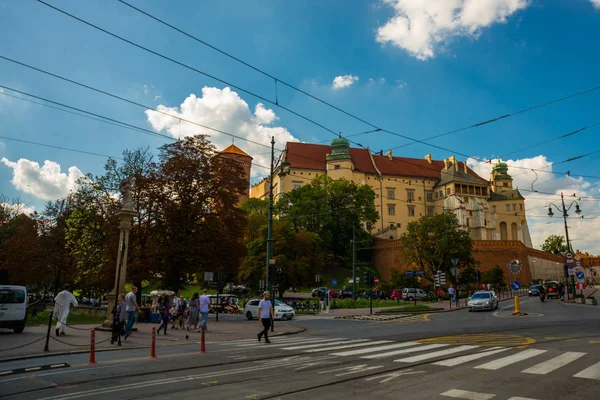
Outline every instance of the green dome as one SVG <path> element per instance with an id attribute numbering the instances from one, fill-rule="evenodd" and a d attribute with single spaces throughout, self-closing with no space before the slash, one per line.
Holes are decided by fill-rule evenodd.
<path id="1" fill-rule="evenodd" d="M 342 146 L 350 147 L 349 146 L 349 141 L 346 139 L 342 137 L 339 137 L 331 141 L 331 147 Z"/>
<path id="2" fill-rule="evenodd" d="M 500 179 L 504 178 L 507 179 L 511 179 L 511 177 L 508 173 L 508 165 L 500 160 L 495 164 L 494 164 L 492 168 L 492 172 L 495 178 L 499 178 Z"/>
<path id="3" fill-rule="evenodd" d="M 331 154 L 328 155 L 327 159 L 329 160 L 346 159 L 350 158 L 350 144 L 348 140 L 341 137 L 339 137 L 331 141 Z"/>

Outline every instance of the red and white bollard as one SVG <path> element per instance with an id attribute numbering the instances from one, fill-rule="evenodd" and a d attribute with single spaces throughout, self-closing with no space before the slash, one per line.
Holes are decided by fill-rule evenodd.
<path id="1" fill-rule="evenodd" d="M 156 349 L 155 345 L 156 335 L 156 327 L 152 327 L 152 336 L 151 349 L 151 353 L 150 358 L 157 358 L 156 355 Z"/>
<path id="2" fill-rule="evenodd" d="M 201 334 L 201 353 L 206 353 L 205 338 L 205 327 L 206 326 L 202 325 Z"/>
<path id="3" fill-rule="evenodd" d="M 96 364 L 95 355 L 95 329 L 91 329 L 90 334 L 91 335 L 90 340 L 90 357 L 89 364 Z"/>

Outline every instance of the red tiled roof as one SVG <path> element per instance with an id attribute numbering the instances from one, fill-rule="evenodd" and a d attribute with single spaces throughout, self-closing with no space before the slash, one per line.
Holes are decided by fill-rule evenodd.
<path id="1" fill-rule="evenodd" d="M 387 156 L 373 155 L 376 165 L 382 175 L 395 176 L 415 177 L 440 180 L 440 174 L 444 167 L 444 162 L 440 160 L 432 160 L 432 165 L 425 159 L 398 157 L 394 157 L 390 160 Z M 330 146 L 326 145 L 301 143 L 297 142 L 287 142 L 287 156 L 292 168 L 298 168 L 326 171 L 326 155 L 331 152 Z M 354 162 L 355 170 L 368 174 L 377 174 L 377 173 L 371 161 L 368 150 L 356 148 L 350 148 L 350 154 Z M 484 182 L 488 182 L 469 168 L 468 173 Z M 462 170 L 463 166 L 459 161 L 459 166 Z"/>
<path id="2" fill-rule="evenodd" d="M 242 150 L 233 144 L 232 144 L 220 152 L 220 153 L 224 153 L 235 154 L 253 158 L 250 156 Z"/>

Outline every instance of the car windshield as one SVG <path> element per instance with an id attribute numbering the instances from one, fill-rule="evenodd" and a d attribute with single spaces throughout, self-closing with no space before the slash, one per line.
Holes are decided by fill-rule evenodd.
<path id="1" fill-rule="evenodd" d="M 2 289 L 0 292 L 0 304 L 17 304 L 25 302 L 25 295 L 24 291 L 20 290 L 10 290 Z"/>
<path id="2" fill-rule="evenodd" d="M 533 284 L 532 289 L 538 289 L 543 285 L 538 285 L 540 284 L 536 285 L 534 285 Z"/>
<path id="3" fill-rule="evenodd" d="M 488 299 L 492 296 L 488 293 L 476 293 L 470 298 L 475 299 Z"/>
<path id="4" fill-rule="evenodd" d="M 287 306 L 287 304 L 281 301 L 277 300 L 275 300 L 275 306 L 281 306 L 283 305 Z"/>

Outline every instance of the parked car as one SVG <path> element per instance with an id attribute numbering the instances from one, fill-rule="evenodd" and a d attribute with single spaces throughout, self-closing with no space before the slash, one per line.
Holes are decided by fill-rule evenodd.
<path id="1" fill-rule="evenodd" d="M 28 299 L 27 290 L 24 286 L 18 286 L 2 285 L 0 288 L 0 328 L 13 329 L 14 333 L 22 333 L 25 327 L 27 316 Z"/>
<path id="2" fill-rule="evenodd" d="M 494 293 L 490 291 L 480 291 L 473 294 L 467 303 L 469 311 L 470 312 L 478 310 L 494 310 L 498 309 L 498 300 Z"/>
<path id="3" fill-rule="evenodd" d="M 291 320 L 295 317 L 295 313 L 294 309 L 290 306 L 276 299 L 274 302 L 275 309 L 274 310 L 274 315 L 276 320 Z M 243 313 L 249 321 L 258 318 L 258 307 L 261 299 L 253 299 L 248 301 L 243 311 Z"/>
<path id="4" fill-rule="evenodd" d="M 547 299 L 548 298 L 552 297 L 556 298 L 559 298 L 558 283 L 557 281 L 546 281 L 544 287 L 545 285 L 546 290 L 545 290 Z"/>
<path id="5" fill-rule="evenodd" d="M 359 293 L 358 295 L 359 297 L 368 298 L 373 297 L 371 298 L 377 299 L 379 296 L 377 291 L 371 290 L 366 290 L 364 291 Z"/>
<path id="6" fill-rule="evenodd" d="M 311 295 L 313 297 L 325 297 L 329 289 L 326 287 L 320 287 L 312 290 Z"/>
<path id="7" fill-rule="evenodd" d="M 340 291 L 338 297 L 341 299 L 348 298 L 352 298 L 353 294 L 353 293 L 352 289 L 344 289 Z"/>
<path id="8" fill-rule="evenodd" d="M 426 297 L 426 293 L 421 289 L 415 288 L 404 288 L 402 292 L 402 298 L 407 301 L 420 300 L 424 299 Z"/>
<path id="9" fill-rule="evenodd" d="M 340 292 L 336 290 L 332 289 L 331 289 L 328 291 L 330 299 L 331 298 L 338 298 Z"/>
<path id="10" fill-rule="evenodd" d="M 529 297 L 534 296 L 538 296 L 540 295 L 540 291 L 539 290 L 542 285 L 541 284 L 537 284 L 531 286 L 528 292 Z"/>
<path id="11" fill-rule="evenodd" d="M 402 290 L 396 289 L 394 289 L 390 297 L 391 300 L 401 300 L 402 298 Z"/>

